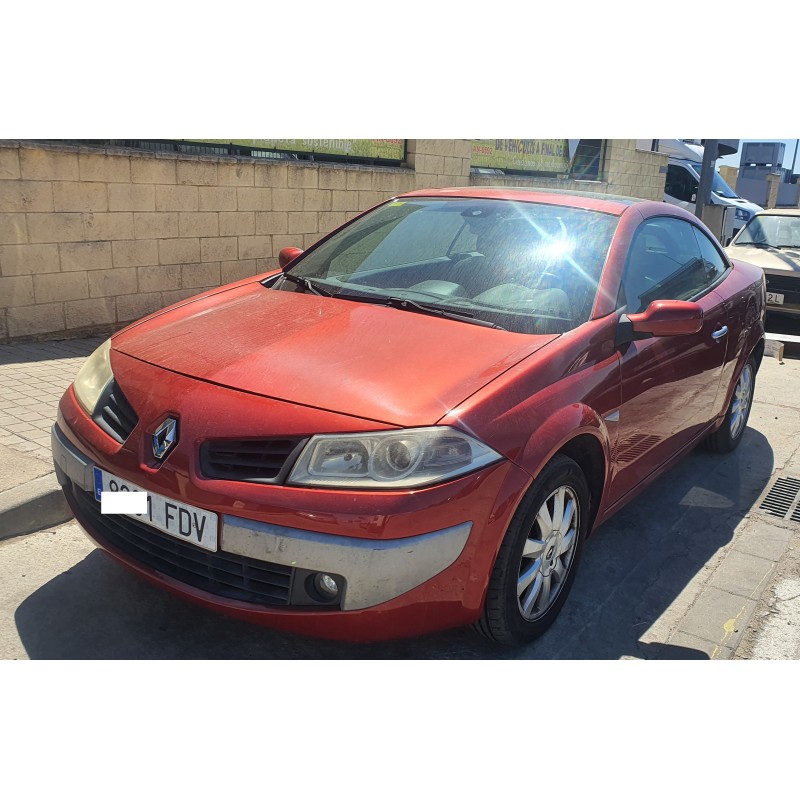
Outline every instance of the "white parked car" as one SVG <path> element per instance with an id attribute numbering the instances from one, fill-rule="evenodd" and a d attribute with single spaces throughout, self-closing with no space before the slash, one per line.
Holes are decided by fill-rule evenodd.
<path id="1" fill-rule="evenodd" d="M 772 209 L 758 212 L 739 232 L 726 250 L 729 257 L 761 267 L 765 274 L 768 310 L 800 317 L 800 209 Z"/>

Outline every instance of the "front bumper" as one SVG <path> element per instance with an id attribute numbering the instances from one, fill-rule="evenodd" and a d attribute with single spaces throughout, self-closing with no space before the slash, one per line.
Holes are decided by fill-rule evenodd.
<path id="1" fill-rule="evenodd" d="M 445 529 L 399 539 L 380 541 L 325 534 L 262 522 L 225 514 L 221 523 L 220 550 L 232 555 L 298 570 L 338 574 L 346 579 L 346 590 L 340 605 L 342 611 L 366 609 L 392 600 L 424 583 L 454 564 L 464 550 L 472 528 L 471 520 Z M 94 495 L 94 463 L 68 440 L 58 426 L 53 425 L 51 437 L 52 451 L 58 479 L 67 492 L 72 488 Z M 97 521 L 93 525 L 78 503 L 77 521 L 88 524 L 94 539 L 104 539 Z M 152 536 L 166 536 L 152 528 Z"/>
<path id="2" fill-rule="evenodd" d="M 208 441 L 308 435 L 308 431 L 349 432 L 376 430 L 372 421 L 249 394 L 168 372 L 111 350 L 116 380 L 139 420 L 122 444 L 109 435 L 83 410 L 70 386 L 59 404 L 53 456 L 73 513 L 90 538 L 114 559 L 153 584 L 206 607 L 260 625 L 314 637 L 356 641 L 374 641 L 412 636 L 469 624 L 479 618 L 496 556 L 514 513 L 532 480 L 529 474 L 508 459 L 441 484 L 414 490 L 393 491 L 350 491 L 258 483 L 210 477 L 202 465 L 203 444 Z M 145 490 L 219 515 L 218 550 L 205 557 L 199 548 L 123 515 L 102 516 L 90 488 L 95 465 Z M 343 579 L 344 590 L 331 604 L 302 592 L 317 567 Z M 152 435 L 168 414 L 179 419 L 180 437 L 164 462 L 153 463 Z M 239 585 L 230 591 L 218 582 L 219 569 L 238 573 Z M 176 562 L 205 571 L 202 581 L 175 568 Z M 264 593 L 250 591 L 250 577 L 269 579 Z M 283 596 L 273 602 L 272 589 Z M 298 562 L 288 566 L 275 560 Z"/>

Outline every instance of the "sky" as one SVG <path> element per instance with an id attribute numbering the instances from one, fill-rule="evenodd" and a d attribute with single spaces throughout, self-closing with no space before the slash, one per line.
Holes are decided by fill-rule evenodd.
<path id="1" fill-rule="evenodd" d="M 722 166 L 739 166 L 744 143 L 752 141 L 773 142 L 782 142 L 786 144 L 784 155 L 783 166 L 787 168 L 791 168 L 797 142 L 797 139 L 776 139 L 767 137 L 760 139 L 746 139 L 740 140 L 740 145 L 739 150 L 736 154 L 718 159 L 716 163 L 717 167 Z M 797 160 L 795 161 L 794 172 L 800 172 L 800 152 L 798 152 Z"/>

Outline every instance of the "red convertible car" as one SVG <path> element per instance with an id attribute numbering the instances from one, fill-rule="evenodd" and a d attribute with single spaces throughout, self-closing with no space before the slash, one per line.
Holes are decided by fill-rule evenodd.
<path id="1" fill-rule="evenodd" d="M 495 188 L 459 188 L 412 192 L 379 205 L 325 237 L 307 251 L 282 250 L 280 270 L 216 289 L 140 320 L 110 338 L 89 358 L 61 401 L 52 439 L 57 474 L 77 519 L 94 542 L 133 571 L 175 593 L 240 618 L 306 635 L 364 641 L 406 636 L 469 624 L 500 644 L 528 642 L 549 627 L 567 598 L 586 536 L 701 441 L 722 453 L 735 449 L 744 434 L 764 345 L 765 286 L 762 270 L 729 259 L 702 223 L 679 207 L 601 194 Z M 103 513 L 103 497 L 119 491 L 142 492 L 139 513 Z"/>

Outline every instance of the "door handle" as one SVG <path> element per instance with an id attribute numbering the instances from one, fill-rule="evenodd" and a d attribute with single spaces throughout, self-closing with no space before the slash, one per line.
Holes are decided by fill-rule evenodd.
<path id="1" fill-rule="evenodd" d="M 711 334 L 713 339 L 718 340 L 725 336 L 728 332 L 728 326 L 723 326 Z"/>

